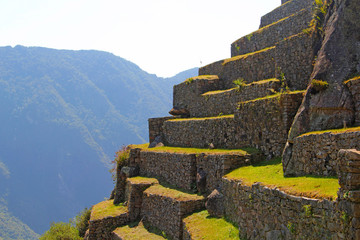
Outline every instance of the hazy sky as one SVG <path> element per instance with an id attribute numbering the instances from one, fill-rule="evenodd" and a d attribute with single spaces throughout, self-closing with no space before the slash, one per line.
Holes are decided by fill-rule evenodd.
<path id="1" fill-rule="evenodd" d="M 156 74 L 160 76 L 171 76 L 181 71 L 194 67 L 199 67 L 215 61 L 230 57 L 230 44 L 237 39 L 257 29 L 260 23 L 260 17 L 280 5 L 281 0 L 157 0 L 0 0 L 0 46 L 13 46 L 17 45 L 46 47 L 60 49 L 91 49 L 107 51 L 131 61 L 138 65 L 147 72 Z"/>

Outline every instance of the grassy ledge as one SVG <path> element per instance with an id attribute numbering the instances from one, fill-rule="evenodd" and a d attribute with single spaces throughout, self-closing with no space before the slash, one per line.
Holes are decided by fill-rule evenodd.
<path id="1" fill-rule="evenodd" d="M 150 240 L 161 240 L 165 239 L 165 238 L 154 233 L 149 232 L 143 225 L 141 225 L 134 227 L 126 226 L 117 228 L 114 232 L 123 239 L 126 240 L 126 239 L 131 240 L 145 240 L 143 239 Z"/>
<path id="2" fill-rule="evenodd" d="M 280 157 L 267 162 L 263 162 L 253 166 L 242 167 L 235 170 L 226 175 L 225 178 L 235 180 L 241 180 L 243 184 L 250 186 L 259 181 L 262 185 L 270 187 L 276 187 L 280 190 L 292 195 L 321 199 L 325 198 L 331 200 L 335 200 L 337 197 L 337 192 L 339 188 L 338 179 L 335 177 L 321 177 L 315 176 L 293 177 L 284 177 L 283 170 Z"/>
<path id="3" fill-rule="evenodd" d="M 257 51 L 249 53 L 243 55 L 239 55 L 231 58 L 225 59 L 222 64 L 223 65 L 225 65 L 230 62 L 236 61 L 241 59 L 245 59 L 250 56 L 260 53 L 268 51 L 275 48 L 275 46 L 271 46 L 273 47 L 270 47 Z"/>
<path id="4" fill-rule="evenodd" d="M 291 91 L 287 92 L 277 93 L 273 95 L 269 95 L 264 97 L 259 98 L 250 100 L 248 101 L 240 102 L 241 104 L 252 103 L 250 102 L 255 102 L 267 99 L 278 98 L 282 97 L 281 96 L 281 95 L 292 94 L 298 94 L 300 93 L 305 94 L 305 91 L 303 90 L 300 90 L 296 91 Z"/>
<path id="5" fill-rule="evenodd" d="M 130 145 L 131 148 L 139 148 L 143 150 L 143 151 L 156 152 L 178 153 L 191 154 L 200 154 L 202 153 L 212 155 L 220 155 L 224 154 L 235 155 L 241 155 L 256 154 L 260 152 L 260 151 L 255 148 L 232 149 L 211 149 L 197 148 L 193 148 L 171 147 L 167 146 L 152 148 L 148 148 L 148 143 L 144 144 L 136 145 Z"/>
<path id="6" fill-rule="evenodd" d="M 339 134 L 342 133 L 347 133 L 360 131 L 360 127 L 353 127 L 351 128 L 334 129 L 318 131 L 315 131 L 306 133 L 301 135 L 296 138 L 299 138 L 305 136 L 311 135 L 315 135 L 327 133 Z"/>
<path id="7" fill-rule="evenodd" d="M 233 119 L 234 117 L 233 113 L 232 115 L 225 115 L 213 117 L 196 118 L 176 118 L 168 120 L 166 120 L 170 122 L 185 121 L 200 121 L 207 120 L 220 119 L 224 119 L 226 118 Z"/>
<path id="8" fill-rule="evenodd" d="M 145 193 L 160 195 L 160 196 L 167 197 L 180 201 L 195 200 L 202 200 L 203 198 L 204 197 L 194 194 L 192 194 L 184 192 L 171 188 L 160 185 L 154 185 L 145 190 Z"/>
<path id="9" fill-rule="evenodd" d="M 107 200 L 109 201 L 104 201 L 94 205 L 91 215 L 90 219 L 91 221 L 96 220 L 102 219 L 106 217 L 115 217 L 127 212 L 127 207 L 125 206 L 119 205 L 115 205 L 113 204 L 113 200 Z"/>
<path id="10" fill-rule="evenodd" d="M 222 90 L 210 91 L 203 94 L 201 95 L 203 96 L 219 94 L 238 90 L 238 88 L 236 87 L 228 89 L 225 90 Z M 274 79 L 269 79 L 258 81 L 252 82 L 248 84 L 245 84 L 244 87 L 246 87 L 254 85 L 258 85 L 267 83 L 272 82 L 280 82 L 280 80 L 273 78 Z"/>
<path id="11" fill-rule="evenodd" d="M 127 178 L 127 182 L 128 181 L 134 184 L 157 184 L 160 182 L 155 178 L 150 178 L 138 176 L 137 177 Z"/>
<path id="12" fill-rule="evenodd" d="M 190 234 L 192 239 L 197 240 L 203 239 L 210 240 L 227 239 L 232 240 L 239 239 L 239 232 L 238 228 L 233 225 L 222 218 L 216 218 L 210 217 L 206 210 L 191 215 L 187 217 L 183 220 L 185 224 L 186 229 Z"/>

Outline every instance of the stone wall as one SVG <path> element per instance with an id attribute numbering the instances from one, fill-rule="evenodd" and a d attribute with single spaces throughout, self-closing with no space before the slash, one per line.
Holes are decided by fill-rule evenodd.
<path id="1" fill-rule="evenodd" d="M 288 86 L 291 90 L 304 90 L 307 88 L 313 68 L 313 64 L 315 53 L 316 38 L 312 37 L 305 33 L 299 33 L 299 34 L 292 36 L 281 41 L 276 44 L 275 58 L 276 76 L 278 79 L 282 79 L 282 74 L 285 78 L 286 82 Z"/>
<path id="2" fill-rule="evenodd" d="M 179 87 L 174 87 L 174 106 L 181 108 L 186 108 L 189 112 L 191 117 L 206 117 L 222 115 L 234 114 L 239 101 L 240 102 L 245 101 L 266 96 L 272 94 L 274 92 L 279 90 L 280 85 L 280 81 L 276 79 L 271 79 L 258 82 L 254 82 L 243 86 L 240 88 L 233 88 L 228 90 L 218 91 L 197 95 L 193 93 L 191 84 Z"/>
<path id="3" fill-rule="evenodd" d="M 348 222 L 344 221 L 344 210 L 342 206 L 337 202 L 324 199 L 321 200 L 289 195 L 275 188 L 273 189 L 263 186 L 258 183 L 251 186 L 245 186 L 239 181 L 223 178 L 222 184 L 222 192 L 224 196 L 225 213 L 228 219 L 229 219 L 238 225 L 242 236 L 248 239 L 305 239 L 309 240 L 328 239 L 356 239 L 348 237 L 353 233 L 348 226 Z M 310 212 L 305 210 L 306 207 L 311 209 Z"/>
<path id="4" fill-rule="evenodd" d="M 100 240 L 98 239 L 110 240 L 112 231 L 113 231 L 119 226 L 125 225 L 129 222 L 129 218 L 128 213 L 124 213 L 118 216 L 114 217 L 110 216 L 102 219 L 94 220 L 90 220 L 89 223 L 89 234 L 87 239 L 90 240 Z"/>
<path id="5" fill-rule="evenodd" d="M 170 146 L 207 148 L 212 143 L 217 148 L 231 148 L 233 149 L 245 147 L 255 147 L 261 150 L 267 155 L 280 155 L 285 145 L 288 131 L 292 121 L 302 100 L 303 92 L 297 92 L 286 94 L 280 94 L 260 99 L 253 100 L 241 103 L 237 109 L 234 117 L 230 116 L 200 119 L 187 119 L 171 121 L 166 121 L 163 127 L 164 131 L 162 136 L 165 143 Z"/>
<path id="6" fill-rule="evenodd" d="M 297 13 L 290 16 L 275 23 L 262 28 L 232 43 L 231 48 L 231 56 L 235 56 L 257 51 L 268 47 L 275 46 L 276 43 L 290 36 L 300 33 L 304 29 L 308 28 L 309 23 L 312 18 L 312 13 L 311 9 L 303 9 Z"/>
<path id="7" fill-rule="evenodd" d="M 346 81 L 346 85 L 349 89 L 353 98 L 354 105 L 355 109 L 355 124 L 356 126 L 360 126 L 360 77 L 356 77 L 348 81 Z"/>
<path id="8" fill-rule="evenodd" d="M 186 190 L 194 190 L 196 186 L 195 184 L 196 180 L 196 158 L 195 154 L 165 153 L 167 152 L 154 152 L 140 151 L 140 157 L 141 161 L 139 166 L 140 168 L 140 175 L 144 176 L 155 177 L 165 181 L 170 184 Z"/>
<path id="9" fill-rule="evenodd" d="M 360 149 L 360 131 L 352 131 L 349 128 L 349 132 L 333 132 L 317 133 L 301 135 L 295 138 L 292 147 L 292 154 L 289 163 L 283 167 L 286 175 L 308 175 L 306 174 L 325 176 L 336 175 L 336 169 L 339 164 L 337 156 L 339 150 L 345 148 L 353 148 Z"/>
<path id="10" fill-rule="evenodd" d="M 182 219 L 185 215 L 200 209 L 204 208 L 204 200 L 199 198 L 199 200 L 186 200 L 178 201 L 173 198 L 161 195 L 156 194 L 152 194 L 151 187 L 145 191 L 143 196 L 142 213 L 141 213 L 144 221 L 149 223 L 153 226 L 165 232 L 167 236 L 171 237 L 171 239 L 178 240 L 182 239 Z"/>
<path id="11" fill-rule="evenodd" d="M 149 137 L 149 142 L 152 143 L 155 139 L 157 136 L 161 135 L 163 123 L 167 120 L 168 120 L 174 117 L 163 117 L 161 118 L 150 118 L 148 119 Z"/>
<path id="12" fill-rule="evenodd" d="M 262 80 L 274 78 L 275 76 L 275 63 L 274 59 L 275 55 L 275 47 L 270 48 L 265 50 L 253 53 L 247 55 L 239 56 L 216 62 L 203 67 L 199 69 L 199 75 L 217 75 L 223 82 L 223 89 L 228 89 L 234 87 L 233 81 L 239 79 L 244 79 L 246 83 L 249 83 Z"/>
<path id="13" fill-rule="evenodd" d="M 260 28 L 275 22 L 286 17 L 295 13 L 303 9 L 311 7 L 314 1 L 315 0 L 291 0 L 293 1 L 289 1 L 282 3 L 282 5 L 270 12 L 265 15 L 261 18 L 261 21 Z"/>

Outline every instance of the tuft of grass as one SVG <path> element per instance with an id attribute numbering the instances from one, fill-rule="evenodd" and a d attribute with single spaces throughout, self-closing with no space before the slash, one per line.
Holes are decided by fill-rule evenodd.
<path id="1" fill-rule="evenodd" d="M 356 77 L 352 77 L 351 79 L 345 81 L 344 84 L 346 84 L 351 81 L 355 81 L 360 79 L 360 76 L 354 76 Z M 358 73 L 357 72 L 357 74 L 358 74 Z"/>
<path id="2" fill-rule="evenodd" d="M 123 239 L 140 240 L 145 240 L 143 239 L 152 240 L 160 240 L 167 239 L 163 237 L 154 233 L 150 232 L 141 224 L 140 224 L 137 226 L 133 227 L 129 226 L 125 226 L 117 228 L 114 232 Z"/>
<path id="3" fill-rule="evenodd" d="M 223 149 L 193 148 L 173 147 L 167 146 L 151 148 L 147 148 L 149 144 L 143 144 L 139 145 L 131 145 L 132 148 L 140 148 L 144 151 L 155 152 L 163 152 L 174 153 L 195 154 L 202 154 L 200 153 L 216 155 L 224 154 L 235 155 L 239 155 L 256 154 L 260 152 L 258 149 L 254 148 L 231 149 Z"/>
<path id="4" fill-rule="evenodd" d="M 281 158 L 276 158 L 270 161 L 266 161 L 252 166 L 247 166 L 239 168 L 226 175 L 225 178 L 232 179 L 241 180 L 243 184 L 250 186 L 259 181 L 262 185 L 270 187 L 275 187 L 289 194 L 314 198 L 334 200 L 337 196 L 337 192 L 340 186 L 336 177 L 322 177 L 314 176 L 292 177 L 284 177 L 283 170 L 281 162 Z"/>
<path id="5" fill-rule="evenodd" d="M 227 239 L 232 240 L 239 239 L 239 231 L 238 227 L 237 227 L 232 224 L 228 222 L 223 218 L 218 218 L 210 217 L 209 213 L 205 210 L 200 212 L 192 214 L 184 219 L 185 226 L 187 230 L 191 235 L 191 239 L 197 240 L 198 239 L 210 240 Z"/>
<path id="6" fill-rule="evenodd" d="M 353 127 L 349 128 L 333 129 L 317 131 L 309 132 L 303 134 L 297 137 L 301 137 L 303 136 L 319 134 L 328 133 L 338 134 L 341 133 L 353 132 L 360 131 L 360 127 Z"/>
<path id="7" fill-rule="evenodd" d="M 115 205 L 113 204 L 113 200 L 107 200 L 94 205 L 91 214 L 90 221 L 102 219 L 106 217 L 114 217 L 118 216 L 127 212 L 127 207 L 122 205 L 123 204 Z"/>
<path id="8" fill-rule="evenodd" d="M 233 83 L 238 91 L 239 90 L 240 90 L 247 85 L 244 79 L 243 78 L 239 78 L 241 79 L 234 80 Z"/>
<path id="9" fill-rule="evenodd" d="M 146 189 L 144 193 L 155 194 L 181 201 L 201 200 L 203 200 L 203 197 L 196 194 L 193 194 L 177 190 L 169 186 L 169 187 L 157 184 L 150 187 L 147 190 Z"/>
<path id="10" fill-rule="evenodd" d="M 323 91 L 327 89 L 329 86 L 329 84 L 325 81 L 313 79 L 311 82 L 311 87 L 317 92 Z"/>

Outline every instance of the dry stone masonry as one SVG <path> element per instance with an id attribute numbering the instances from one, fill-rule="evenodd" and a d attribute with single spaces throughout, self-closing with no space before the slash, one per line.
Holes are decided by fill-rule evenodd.
<path id="1" fill-rule="evenodd" d="M 146 238 L 163 239 L 164 235 L 172 239 L 196 239 L 185 226 L 195 226 L 184 221 L 194 216 L 194 212 L 206 209 L 212 217 L 223 217 L 238 226 L 240 234 L 237 239 L 309 239 L 360 240 L 360 35 L 360 0 L 335 0 L 331 1 L 295 0 L 282 0 L 282 5 L 261 18 L 260 29 L 235 41 L 231 46 L 231 58 L 212 63 L 199 69 L 199 76 L 188 79 L 174 87 L 172 117 L 149 118 L 149 148 L 133 146 L 124 162 L 118 163 L 116 185 L 113 193 L 114 199 L 94 206 L 86 239 L 137 239 L 140 235 Z M 316 175 L 316 179 L 327 177 L 338 178 L 340 189 L 333 189 L 331 195 L 315 195 L 326 197 L 306 198 L 303 190 L 289 191 L 278 184 L 256 182 L 249 185 L 242 176 L 237 177 L 229 172 L 253 168 L 255 163 L 268 164 L 270 159 L 281 156 L 284 176 Z M 158 232 L 163 236 L 148 232 L 144 225 Z M 315 83 L 322 83 L 322 88 L 315 88 Z M 97 214 L 102 207 L 103 213 Z M 321 8 L 322 12 L 313 11 Z M 337 198 L 333 199 L 337 190 Z"/>

